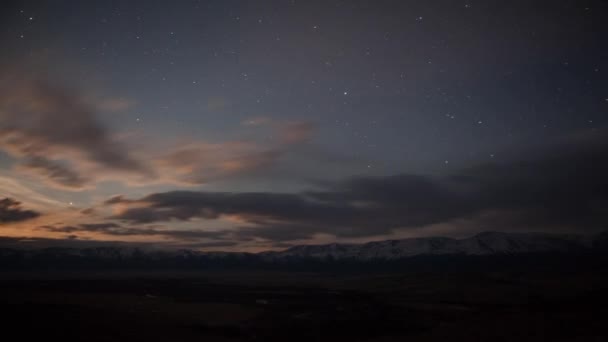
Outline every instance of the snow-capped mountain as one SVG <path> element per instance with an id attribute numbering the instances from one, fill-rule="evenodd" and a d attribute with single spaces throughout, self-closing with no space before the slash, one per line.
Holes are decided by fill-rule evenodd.
<path id="1" fill-rule="evenodd" d="M 6 247 L 0 246 L 0 268 L 71 268 L 105 267 L 110 268 L 121 267 L 132 268 L 145 267 L 198 269 L 208 267 L 238 267 L 245 268 L 278 265 L 289 265 L 307 260 L 318 261 L 345 260 L 358 262 L 407 260 L 422 256 L 509 256 L 514 255 L 559 253 L 565 255 L 580 253 L 607 255 L 608 249 L 608 232 L 592 236 L 533 233 L 511 233 L 485 232 L 466 239 L 457 239 L 442 237 L 418 238 L 372 242 L 360 244 L 299 245 L 281 251 L 256 253 L 205 252 L 189 250 L 158 250 L 147 248 L 124 246 L 73 248 L 53 247 L 34 249 L 19 249 L 14 246 Z"/>
<path id="2" fill-rule="evenodd" d="M 359 259 L 363 260 L 382 259 L 392 260 L 415 256 L 430 255 L 498 255 L 552 252 L 577 252 L 592 249 L 600 237 L 589 237 L 574 235 L 564 235 L 533 233 L 513 233 L 485 232 L 466 239 L 457 239 L 442 237 L 418 238 L 372 242 L 360 244 L 299 245 L 280 252 L 272 252 L 264 253 L 267 258 L 278 259 L 287 257 L 310 258 Z"/>

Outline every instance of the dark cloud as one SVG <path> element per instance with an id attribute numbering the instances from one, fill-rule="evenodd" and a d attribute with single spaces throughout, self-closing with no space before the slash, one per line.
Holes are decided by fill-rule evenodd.
<path id="1" fill-rule="evenodd" d="M 48 238 L 28 237 L 4 237 L 0 236 L 0 248 L 7 248 L 23 250 L 33 250 L 47 248 L 85 248 L 114 247 L 137 248 L 143 248 L 153 250 L 159 250 L 159 248 L 174 249 L 196 249 L 233 247 L 238 245 L 238 242 L 230 241 L 215 241 L 201 242 L 197 241 L 176 243 L 161 245 L 157 243 L 141 243 L 118 241 L 105 241 L 81 239 L 76 235 L 69 235 L 62 238 L 52 239 Z"/>
<path id="2" fill-rule="evenodd" d="M 259 227 L 242 227 L 233 233 L 233 237 L 237 240 L 242 241 L 247 241 L 259 238 L 279 242 L 283 241 L 304 240 L 311 239 L 319 229 L 312 226 L 303 225 L 277 224 L 275 225 L 263 225 Z"/>
<path id="3" fill-rule="evenodd" d="M 80 226 L 83 230 L 94 231 L 106 231 L 114 228 L 118 228 L 122 226 L 115 223 L 92 223 L 90 224 L 81 224 Z"/>
<path id="4" fill-rule="evenodd" d="M 95 208 L 86 208 L 79 211 L 84 215 L 92 215 L 96 213 L 96 212 Z"/>
<path id="5" fill-rule="evenodd" d="M 19 167 L 22 170 L 29 171 L 44 177 L 54 183 L 63 187 L 76 189 L 79 188 L 83 188 L 90 180 L 67 166 L 60 163 L 52 161 L 46 158 L 38 156 L 32 156 L 34 157 L 29 157 L 24 160 Z"/>
<path id="6" fill-rule="evenodd" d="M 244 193 L 176 191 L 152 194 L 135 201 L 115 197 L 110 203 L 124 203 L 128 208 L 111 218 L 136 223 L 146 223 L 175 220 L 187 220 L 195 218 L 216 219 L 224 215 L 234 215 L 256 226 L 239 229 L 234 236 L 245 238 L 258 237 L 276 241 L 284 241 L 309 238 L 318 233 L 327 233 L 342 237 L 361 237 L 385 234 L 397 228 L 416 228 L 463 219 L 474 221 L 482 216 L 486 218 L 483 224 L 504 226 L 504 222 L 509 222 L 507 229 L 549 229 L 559 227 L 575 230 L 601 229 L 608 221 L 608 178 L 608 138 L 599 134 L 592 137 L 572 140 L 507 160 L 481 165 L 444 176 L 401 175 L 373 178 L 358 178 L 326 185 L 324 190 L 299 193 Z"/>
<path id="7" fill-rule="evenodd" d="M 21 203 L 13 199 L 9 198 L 0 199 L 0 224 L 5 223 L 17 222 L 26 220 L 38 217 L 41 214 L 35 211 L 22 209 Z"/>
<path id="8" fill-rule="evenodd" d="M 138 243 L 115 241 L 107 241 L 87 240 L 81 239 L 75 235 L 69 235 L 64 238 L 59 238 L 55 239 L 24 236 L 22 237 L 0 237 L 0 248 L 29 249 L 54 248 L 89 248 L 113 246 L 118 247 L 156 247 L 158 246 L 144 243 Z"/>
<path id="9" fill-rule="evenodd" d="M 129 154 L 126 148 L 112 139 L 108 131 L 96 118 L 94 106 L 85 102 L 80 93 L 40 78 L 32 78 L 25 75 L 12 76 L 9 72 L 0 83 L 0 149 L 19 159 L 21 168 L 48 180 L 50 184 L 71 188 L 82 188 L 89 179 L 83 175 L 93 167 L 109 170 L 133 173 L 139 175 L 150 175 L 151 171 L 140 161 Z"/>
<path id="10" fill-rule="evenodd" d="M 211 242 L 205 242 L 191 243 L 183 245 L 176 246 L 174 247 L 191 248 L 201 248 L 222 247 L 233 247 L 238 245 L 240 243 L 233 241 L 213 241 Z"/>
<path id="11" fill-rule="evenodd" d="M 81 231 L 81 228 L 80 228 L 76 226 L 68 226 L 70 225 L 61 226 L 46 225 L 38 227 L 39 230 L 43 230 L 56 233 L 72 233 Z"/>
<path id="12" fill-rule="evenodd" d="M 231 233 L 228 231 L 216 231 L 194 230 L 188 230 L 162 229 L 146 227 L 126 227 L 116 223 L 110 222 L 102 222 L 96 223 L 73 225 L 46 225 L 38 227 L 38 230 L 42 230 L 57 233 L 65 233 L 70 234 L 75 233 L 92 232 L 115 236 L 162 236 L 176 239 L 185 240 L 214 239 L 223 239 Z"/>
<path id="13" fill-rule="evenodd" d="M 121 195 L 116 195 L 104 201 L 104 204 L 108 205 L 121 203 L 130 201 L 126 199 Z"/>

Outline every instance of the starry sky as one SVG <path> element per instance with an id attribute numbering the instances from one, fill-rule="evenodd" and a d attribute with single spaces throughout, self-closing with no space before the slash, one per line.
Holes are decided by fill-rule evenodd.
<path id="1" fill-rule="evenodd" d="M 206 250 L 260 251 L 305 243 L 352 242 L 435 235 L 460 237 L 487 230 L 585 233 L 608 228 L 608 131 L 608 23 L 608 4 L 601 0 L 527 1 L 434 0 L 430 1 L 8 1 L 0 4 L 0 236 L 6 240 L 77 245 L 101 243 L 132 243 Z"/>

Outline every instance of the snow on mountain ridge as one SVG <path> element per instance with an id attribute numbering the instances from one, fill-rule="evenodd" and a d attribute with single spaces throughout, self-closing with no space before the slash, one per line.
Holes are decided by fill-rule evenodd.
<path id="1" fill-rule="evenodd" d="M 113 246 L 80 248 L 66 247 L 53 247 L 38 249 L 30 249 L 0 248 L 0 258 L 14 258 L 50 260 L 78 259 L 114 262 L 126 262 L 130 261 L 143 262 L 169 261 L 178 263 L 205 260 L 209 261 L 230 262 L 250 261 L 259 262 L 287 261 L 295 259 L 343 259 L 364 261 L 369 260 L 395 260 L 418 256 L 462 255 L 513 255 L 531 253 L 602 251 L 608 250 L 608 231 L 593 236 L 573 235 L 564 235 L 541 233 L 514 233 L 486 232 L 462 239 L 443 237 L 413 238 L 394 240 L 377 241 L 360 244 L 346 244 L 334 243 L 323 245 L 297 245 L 282 251 L 271 251 L 254 254 L 241 252 L 207 252 L 184 249 L 179 250 Z"/>
<path id="2" fill-rule="evenodd" d="M 373 259 L 396 259 L 421 255 L 447 255 L 451 254 L 468 255 L 512 254 L 550 252 L 563 252 L 584 250 L 593 247 L 593 239 L 575 235 L 562 235 L 538 233 L 516 233 L 484 232 L 469 238 L 457 239 L 442 237 L 416 238 L 370 242 L 362 244 L 340 244 L 334 243 L 326 245 L 301 245 L 292 247 L 284 251 L 267 253 L 274 258 L 291 257 L 318 258 L 350 259 L 351 258 L 368 260 Z"/>

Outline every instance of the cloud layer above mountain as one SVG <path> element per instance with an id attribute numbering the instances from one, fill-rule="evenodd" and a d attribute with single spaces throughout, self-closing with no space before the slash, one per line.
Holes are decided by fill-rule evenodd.
<path id="1" fill-rule="evenodd" d="M 442 176 L 428 176 L 403 174 L 385 177 L 360 177 L 341 182 L 325 183 L 323 189 L 296 193 L 256 192 L 241 193 L 227 192 L 174 191 L 153 194 L 134 200 L 118 197 L 108 200 L 107 205 L 119 205 L 118 213 L 109 218 L 136 224 L 200 219 L 214 220 L 226 217 L 234 217 L 247 226 L 237 230 L 236 237 L 269 239 L 276 242 L 311 238 L 316 234 L 330 234 L 340 237 L 371 237 L 390 233 L 396 230 L 418 229 L 429 226 L 466 220 L 469 226 L 481 226 L 485 229 L 518 230 L 516 229 L 586 231 L 606 228 L 608 213 L 608 139 L 599 134 L 591 137 L 569 140 L 547 148 L 535 150 L 523 156 L 481 165 Z"/>

